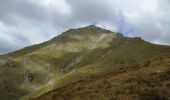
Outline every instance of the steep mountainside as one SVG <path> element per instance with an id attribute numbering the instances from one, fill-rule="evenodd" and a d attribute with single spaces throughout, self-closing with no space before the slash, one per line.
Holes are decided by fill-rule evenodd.
<path id="1" fill-rule="evenodd" d="M 121 33 L 116 33 L 91 25 L 86 27 L 77 29 L 71 29 L 56 37 L 48 41 L 41 44 L 31 46 L 12 53 L 0 56 L 0 100 L 16 100 L 21 99 L 26 100 L 28 99 L 43 100 L 105 100 L 122 99 L 120 100 L 143 99 L 150 100 L 155 98 L 159 98 L 162 100 L 170 98 L 170 47 L 168 46 L 157 45 L 149 43 L 138 37 L 133 38 L 125 37 Z"/>

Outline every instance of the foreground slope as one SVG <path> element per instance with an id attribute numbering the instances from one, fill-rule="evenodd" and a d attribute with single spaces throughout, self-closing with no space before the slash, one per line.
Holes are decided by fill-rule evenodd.
<path id="1" fill-rule="evenodd" d="M 130 98 L 135 95 L 135 90 L 128 90 L 132 92 L 130 93 L 125 91 L 128 81 L 131 88 L 135 88 L 135 86 L 140 86 L 139 89 L 142 89 L 146 87 L 148 91 L 152 91 L 149 85 L 152 84 L 152 81 L 147 82 L 148 84 L 143 84 L 143 80 L 147 79 L 150 80 L 150 74 L 157 72 L 154 77 L 155 81 L 162 81 L 161 85 L 157 83 L 153 86 L 160 89 L 158 95 L 167 94 L 162 96 L 167 99 L 169 94 L 169 90 L 164 90 L 164 88 L 169 88 L 167 84 L 169 84 L 169 67 L 170 47 L 166 46 L 156 45 L 146 42 L 140 38 L 132 38 L 124 37 L 121 33 L 116 33 L 94 26 L 89 26 L 83 28 L 75 29 L 71 29 L 56 37 L 49 41 L 40 44 L 25 48 L 21 50 L 1 56 L 0 61 L 0 77 L 1 81 L 0 82 L 1 86 L 0 91 L 0 100 L 8 100 L 15 99 L 13 100 L 24 99 L 22 100 L 34 98 L 40 100 L 57 99 L 62 100 L 66 99 L 79 100 L 85 99 L 94 100 L 95 97 L 98 100 L 111 98 L 113 92 L 113 98 L 118 98 L 124 96 L 127 98 Z M 108 90 L 108 92 L 104 89 L 109 84 L 114 84 L 107 87 L 114 90 Z M 141 83 L 138 85 L 137 79 L 141 79 Z M 113 85 L 116 84 L 119 86 L 116 91 L 116 86 Z M 96 91 L 101 91 L 98 93 L 94 92 Z M 167 78 L 162 80 L 165 76 Z M 102 92 L 106 92 L 103 95 Z M 48 92 L 52 90 L 55 91 Z M 143 90 L 138 90 L 141 92 Z M 80 87 L 80 89 L 76 90 Z M 86 88 L 85 83 L 87 86 Z"/>
<path id="2" fill-rule="evenodd" d="M 50 92 L 46 93 L 41 96 L 37 97 L 31 100 L 169 100 L 170 98 L 170 58 L 161 58 L 159 59 L 154 59 L 148 62 L 141 65 L 132 66 L 128 68 L 127 67 L 114 70 L 109 73 L 97 76 L 89 77 L 88 79 L 80 81 L 77 82 L 57 89 Z"/>

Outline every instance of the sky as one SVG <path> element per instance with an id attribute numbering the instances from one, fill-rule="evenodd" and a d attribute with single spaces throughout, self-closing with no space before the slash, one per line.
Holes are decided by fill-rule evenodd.
<path id="1" fill-rule="evenodd" d="M 71 28 L 76 28 L 94 24 L 103 28 L 111 30 L 115 32 L 120 32 L 126 36 L 135 37 L 141 37 L 147 41 L 158 44 L 170 45 L 170 0 L 0 0 L 0 54 L 2 54 L 17 50 L 30 45 L 37 44 L 50 39 L 53 37 L 58 35 L 67 30 Z"/>

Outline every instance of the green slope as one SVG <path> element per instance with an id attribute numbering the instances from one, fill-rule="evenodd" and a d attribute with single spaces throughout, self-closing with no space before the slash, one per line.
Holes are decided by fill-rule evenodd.
<path id="1" fill-rule="evenodd" d="M 38 97 L 31 99 L 34 100 L 168 100 L 170 97 L 170 67 L 169 69 L 170 63 L 170 58 L 160 58 L 158 59 L 153 59 L 148 62 L 141 65 L 138 65 L 134 66 L 115 69 L 108 73 L 91 77 L 88 78 L 62 87 L 46 93 Z"/>
<path id="2" fill-rule="evenodd" d="M 102 75 L 111 72 L 120 68 L 128 68 L 146 63 L 152 59 L 168 57 L 170 56 L 170 47 L 166 46 L 156 45 L 146 42 L 140 38 L 132 38 L 124 37 L 121 33 L 116 33 L 94 26 L 90 26 L 82 28 L 69 30 L 58 36 L 48 41 L 41 44 L 31 46 L 9 54 L 1 56 L 0 61 L 0 83 L 2 87 L 0 89 L 0 100 L 10 100 L 11 98 L 15 100 L 21 99 L 28 99 L 39 96 L 45 93 L 58 88 L 74 83 L 78 81 L 87 79 L 92 76 Z"/>

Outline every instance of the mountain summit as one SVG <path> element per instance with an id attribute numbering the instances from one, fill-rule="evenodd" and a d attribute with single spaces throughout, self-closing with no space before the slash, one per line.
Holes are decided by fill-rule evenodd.
<path id="1" fill-rule="evenodd" d="M 71 29 L 52 39 L 43 43 L 24 48 L 20 50 L 4 55 L 0 56 L 0 99 L 3 100 L 19 100 L 17 99 L 27 100 L 31 99 L 36 100 L 114 100 L 112 99 L 121 100 L 129 99 L 142 100 L 153 100 L 157 99 L 164 100 L 170 97 L 170 86 L 170 68 L 169 70 L 170 62 L 170 47 L 168 46 L 157 45 L 149 43 L 138 37 L 130 38 L 126 37 L 119 33 L 111 31 L 92 25 L 86 27 L 75 29 Z"/>

